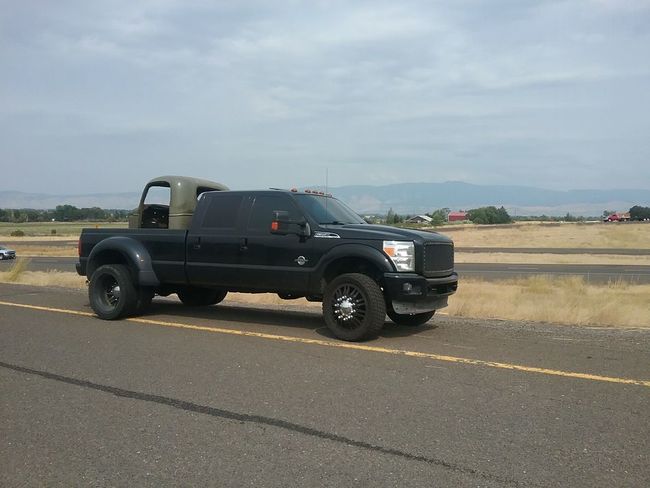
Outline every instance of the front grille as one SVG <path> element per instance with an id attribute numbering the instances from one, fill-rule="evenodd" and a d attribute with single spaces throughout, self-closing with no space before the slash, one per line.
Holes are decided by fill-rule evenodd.
<path id="1" fill-rule="evenodd" d="M 449 274 L 453 271 L 454 265 L 454 249 L 452 243 L 427 243 L 424 245 L 423 256 L 423 272 L 425 276 L 444 276 Z"/>

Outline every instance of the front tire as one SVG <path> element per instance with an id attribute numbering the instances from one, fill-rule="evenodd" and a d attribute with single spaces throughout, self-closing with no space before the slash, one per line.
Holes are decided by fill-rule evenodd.
<path id="1" fill-rule="evenodd" d="M 341 275 L 332 280 L 326 287 L 323 299 L 323 317 L 328 328 L 337 338 L 348 341 L 360 341 L 372 338 L 378 335 L 383 326 L 386 313 L 384 297 L 379 285 L 371 278 L 363 274 L 355 273 Z"/>
<path id="2" fill-rule="evenodd" d="M 89 299 L 91 307 L 100 319 L 109 320 L 115 320 L 129 315 L 134 312 L 137 303 L 138 295 L 130 273 L 127 266 L 119 264 L 109 264 L 101 266 L 92 274 L 89 285 Z"/>
<path id="3" fill-rule="evenodd" d="M 227 294 L 227 291 L 218 290 L 206 288 L 188 287 L 177 291 L 177 294 L 182 303 L 187 306 L 207 306 L 217 304 L 224 300 Z"/>
<path id="4" fill-rule="evenodd" d="M 424 324 L 430 320 L 435 314 L 435 310 L 428 312 L 419 313 L 411 314 L 400 314 L 396 313 L 390 305 L 387 308 L 387 315 L 395 324 L 400 325 L 414 327 L 420 326 Z"/>

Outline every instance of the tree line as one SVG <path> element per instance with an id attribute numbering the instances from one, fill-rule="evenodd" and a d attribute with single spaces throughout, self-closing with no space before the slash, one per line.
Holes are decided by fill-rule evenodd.
<path id="1" fill-rule="evenodd" d="M 499 208 L 492 206 L 473 209 L 467 211 L 467 219 L 478 224 L 500 224 L 509 223 L 514 221 L 503 206 Z M 373 216 L 368 219 L 371 223 L 383 223 L 391 225 L 400 224 L 404 223 L 415 215 L 409 214 L 402 215 L 395 212 L 391 207 L 385 217 L 379 216 Z M 427 216 L 431 218 L 430 224 L 435 226 L 445 224 L 448 220 L 448 216 L 451 211 L 449 208 L 441 208 L 425 214 Z"/>
<path id="2" fill-rule="evenodd" d="M 488 206 L 467 210 L 467 220 L 475 224 L 506 224 L 515 221 L 571 222 L 584 222 L 590 220 L 599 220 L 599 217 L 590 217 L 576 216 L 569 213 L 563 216 L 549 216 L 545 215 L 537 216 L 522 216 L 512 217 L 503 206 L 498 208 L 494 206 Z M 447 223 L 450 210 L 449 208 L 441 208 L 425 214 L 432 219 L 430 225 L 437 226 Z M 630 216 L 630 220 L 637 221 L 650 220 L 650 207 L 636 205 L 629 209 Z M 379 222 L 390 224 L 402 224 L 414 215 L 400 215 L 394 212 L 391 207 L 385 219 L 378 219 Z M 606 217 L 614 213 L 613 211 L 605 210 L 602 217 Z"/>
<path id="3" fill-rule="evenodd" d="M 631 207 L 629 213 L 630 211 L 630 220 L 637 220 L 641 221 L 650 219 L 650 207 L 645 207 L 637 205 Z"/>
<path id="4" fill-rule="evenodd" d="M 30 209 L 0 209 L 0 222 L 20 223 L 33 222 L 47 222 L 56 221 L 60 222 L 77 221 L 123 221 L 127 220 L 130 210 L 104 209 L 98 207 L 84 208 L 80 208 L 70 205 L 60 205 L 53 209 L 48 210 Z"/>

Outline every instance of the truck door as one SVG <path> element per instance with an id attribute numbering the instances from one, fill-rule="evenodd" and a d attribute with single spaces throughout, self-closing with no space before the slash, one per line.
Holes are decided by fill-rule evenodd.
<path id="1" fill-rule="evenodd" d="M 187 239 L 186 250 L 186 270 L 189 283 L 198 286 L 214 286 L 235 289 L 241 284 L 241 276 L 239 270 L 241 251 L 240 239 L 241 225 L 241 215 L 244 199 L 244 194 L 235 192 L 212 192 L 203 194 L 200 199 Z"/>
<path id="2" fill-rule="evenodd" d="M 270 234 L 274 211 L 287 211 L 290 219 L 297 222 L 305 220 L 303 214 L 288 196 L 281 194 L 257 194 L 249 198 L 249 209 L 244 230 L 242 234 L 242 252 L 241 256 L 242 272 L 245 282 L 253 288 L 261 290 L 303 291 L 307 290 L 309 274 L 315 263 L 312 254 L 312 239 L 293 234 L 285 235 Z"/>

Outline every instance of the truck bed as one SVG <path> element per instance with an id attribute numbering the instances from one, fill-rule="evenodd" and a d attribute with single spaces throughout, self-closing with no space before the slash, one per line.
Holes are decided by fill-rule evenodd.
<path id="1" fill-rule="evenodd" d="M 88 228 L 82 230 L 80 238 L 80 273 L 85 274 L 88 257 L 94 248 L 104 240 L 125 238 L 140 242 L 148 252 L 151 257 L 153 269 L 162 282 L 171 283 L 186 283 L 185 267 L 187 230 L 149 229 L 96 229 Z"/>

